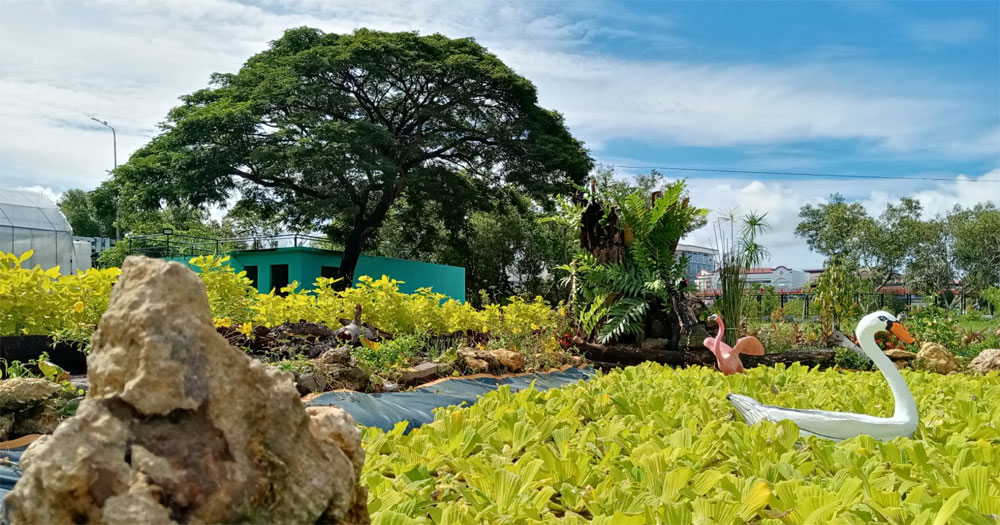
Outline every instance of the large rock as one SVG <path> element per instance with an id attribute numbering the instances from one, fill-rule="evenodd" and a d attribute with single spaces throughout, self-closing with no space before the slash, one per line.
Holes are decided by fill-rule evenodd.
<path id="1" fill-rule="evenodd" d="M 940 344 L 931 342 L 924 342 L 917 354 L 917 360 L 923 368 L 942 374 L 947 374 L 958 371 L 958 364 L 954 356 L 947 348 Z"/>
<path id="2" fill-rule="evenodd" d="M 992 371 L 1000 371 L 1000 349 L 988 349 L 983 351 L 969 363 L 969 367 L 973 372 L 982 373 L 986 373 Z"/>
<path id="3" fill-rule="evenodd" d="M 292 381 L 292 374 L 264 366 L 228 344 L 214 329 L 203 283 L 193 273 L 178 263 L 130 256 L 111 295 L 110 304 L 94 336 L 88 361 L 90 388 L 75 417 L 66 420 L 50 435 L 36 441 L 22 456 L 23 477 L 5 500 L 12 523 L 164 523 L 168 522 L 339 523 L 368 523 L 365 491 L 358 483 L 363 458 L 359 432 L 344 411 L 328 407 L 304 410 Z"/>

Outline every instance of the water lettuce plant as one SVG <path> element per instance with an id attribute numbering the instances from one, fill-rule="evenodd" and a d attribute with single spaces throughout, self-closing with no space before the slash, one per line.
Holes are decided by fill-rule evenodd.
<path id="1" fill-rule="evenodd" d="M 1000 376 L 939 375 L 915 371 L 904 371 L 922 418 L 914 438 L 880 443 L 865 435 L 838 443 L 814 438 L 800 439 L 793 422 L 764 423 L 748 428 L 733 412 L 724 395 L 729 391 L 753 395 L 765 403 L 889 415 L 893 402 L 883 378 L 877 373 L 811 369 L 801 366 L 750 369 L 746 374 L 724 376 L 708 368 L 669 369 L 652 363 L 607 374 L 587 383 L 543 392 L 529 390 L 514 394 L 505 389 L 489 394 L 472 407 L 442 409 L 434 422 L 404 435 L 402 425 L 389 432 L 369 428 L 364 431 L 366 458 L 364 481 L 370 490 L 369 507 L 375 523 L 592 523 L 607 524 L 680 523 L 895 523 L 902 524 L 993 523 L 1000 514 L 1000 418 Z"/>

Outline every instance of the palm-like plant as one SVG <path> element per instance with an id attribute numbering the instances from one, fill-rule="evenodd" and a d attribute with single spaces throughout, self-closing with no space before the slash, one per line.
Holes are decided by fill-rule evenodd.
<path id="1" fill-rule="evenodd" d="M 715 308 L 723 319 L 731 321 L 737 329 L 725 331 L 723 339 L 726 344 L 734 346 L 740 334 L 738 328 L 743 319 L 747 297 L 747 280 L 745 271 L 765 260 L 769 254 L 767 249 L 757 241 L 758 237 L 769 229 L 765 214 L 760 214 L 753 212 L 741 217 L 736 215 L 736 211 L 729 211 L 714 223 L 717 264 L 722 292 L 722 296 L 716 301 Z"/>
<path id="2" fill-rule="evenodd" d="M 604 322 L 600 326 L 598 336 L 602 343 L 630 334 L 643 333 L 646 318 L 658 302 L 666 310 L 671 303 L 670 295 L 685 275 L 686 263 L 674 254 L 679 239 L 708 211 L 691 206 L 684 196 L 685 182 L 679 181 L 666 187 L 662 194 L 651 203 L 640 191 L 628 195 L 619 205 L 618 212 L 624 223 L 625 242 L 627 247 L 623 262 L 601 262 L 590 254 L 579 255 L 577 271 L 583 282 L 582 293 L 588 305 L 585 310 L 592 319 L 597 312 L 603 314 Z"/>

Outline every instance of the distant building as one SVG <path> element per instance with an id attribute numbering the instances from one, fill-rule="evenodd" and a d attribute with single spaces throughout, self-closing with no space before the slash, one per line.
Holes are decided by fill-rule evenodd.
<path id="1" fill-rule="evenodd" d="M 306 235 L 290 234 L 238 239 L 215 239 L 176 233 L 169 229 L 160 234 L 131 236 L 121 242 L 128 242 L 129 253 L 162 258 L 183 263 L 194 269 L 190 262 L 191 258 L 200 255 L 230 255 L 228 263 L 236 272 L 243 271 L 260 293 L 278 291 L 296 281 L 301 289 L 312 290 L 318 277 L 331 278 L 338 276 L 344 252 L 330 248 L 328 239 Z M 384 275 L 399 282 L 399 290 L 404 293 L 417 293 L 420 288 L 429 288 L 459 301 L 465 302 L 465 268 L 417 261 L 361 255 L 356 265 L 354 279 L 355 285 L 363 275 L 376 280 Z"/>
<path id="2" fill-rule="evenodd" d="M 715 288 L 715 284 L 717 281 L 717 276 L 714 271 L 704 270 L 699 271 L 694 280 L 694 283 L 698 291 L 703 292 L 711 291 Z"/>
<path id="3" fill-rule="evenodd" d="M 687 277 L 689 281 L 696 281 L 699 274 L 703 271 L 711 272 L 715 270 L 717 251 L 711 248 L 697 246 L 684 244 L 678 244 L 676 250 L 678 256 L 686 256 L 688 260 L 687 269 Z"/>
<path id="4" fill-rule="evenodd" d="M 773 286 L 775 291 L 786 292 L 802 289 L 809 281 L 810 277 L 806 271 L 799 269 L 793 269 L 783 266 L 769 268 L 751 268 L 744 271 L 748 284 L 751 288 Z M 696 276 L 695 283 L 700 291 L 721 290 L 718 271 L 703 271 Z"/>

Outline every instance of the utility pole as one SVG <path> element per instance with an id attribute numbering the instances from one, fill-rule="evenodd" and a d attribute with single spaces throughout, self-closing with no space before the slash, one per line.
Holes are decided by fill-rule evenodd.
<path id="1" fill-rule="evenodd" d="M 112 131 L 113 139 L 113 154 L 114 168 L 117 169 L 117 147 L 116 132 L 114 128 L 105 121 L 100 120 L 95 117 L 91 117 L 91 119 L 108 128 Z M 115 228 L 116 242 L 120 240 L 120 229 L 118 223 L 118 211 L 120 203 L 120 197 L 118 202 L 116 202 L 116 211 Z"/>

